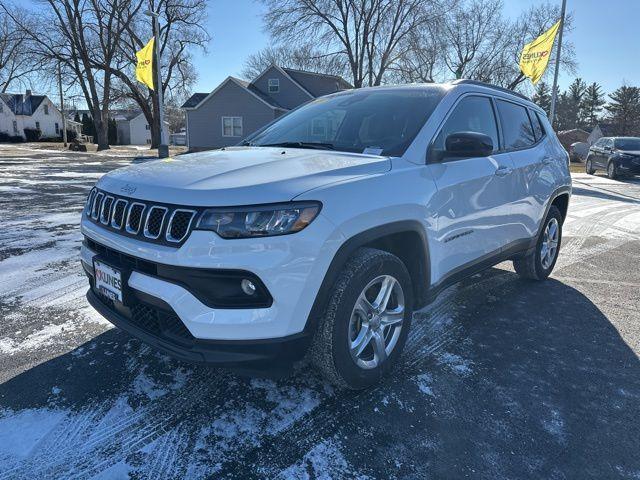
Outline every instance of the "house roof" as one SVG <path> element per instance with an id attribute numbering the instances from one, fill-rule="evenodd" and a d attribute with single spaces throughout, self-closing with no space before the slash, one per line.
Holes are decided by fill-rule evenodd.
<path id="1" fill-rule="evenodd" d="M 283 70 L 292 78 L 301 85 L 314 96 L 320 96 L 340 90 L 354 88 L 349 83 L 340 76 L 293 69 L 284 67 Z"/>
<path id="2" fill-rule="evenodd" d="M 21 115 L 32 116 L 46 97 L 42 95 L 27 95 L 19 94 L 1 93 L 0 97 L 8 106 L 11 111 L 16 115 Z"/>
<path id="3" fill-rule="evenodd" d="M 123 111 L 114 111 L 110 112 L 110 117 L 117 121 L 129 121 L 139 116 L 143 112 L 140 110 L 125 110 Z"/>
<path id="4" fill-rule="evenodd" d="M 183 108 L 193 108 L 197 105 L 209 95 L 208 93 L 202 93 L 198 92 L 200 93 L 195 93 L 180 107 Z"/>

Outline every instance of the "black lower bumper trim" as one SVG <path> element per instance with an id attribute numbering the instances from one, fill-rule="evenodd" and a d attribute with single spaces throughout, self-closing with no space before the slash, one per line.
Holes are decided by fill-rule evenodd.
<path id="1" fill-rule="evenodd" d="M 134 324 L 124 316 L 110 308 L 90 288 L 86 296 L 88 301 L 99 313 L 116 326 L 161 351 L 175 358 L 190 362 L 212 364 L 232 368 L 236 367 L 245 370 L 266 371 L 273 370 L 275 374 L 284 369 L 289 369 L 294 362 L 303 358 L 310 343 L 310 336 L 303 333 L 275 339 L 242 341 L 236 340 L 206 340 L 194 338 L 186 342 L 177 343 L 150 333 Z"/>

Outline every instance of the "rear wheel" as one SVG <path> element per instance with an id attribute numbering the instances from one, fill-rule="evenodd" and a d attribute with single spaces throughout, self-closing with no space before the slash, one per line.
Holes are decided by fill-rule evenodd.
<path id="1" fill-rule="evenodd" d="M 591 159 L 587 157 L 585 165 L 585 170 L 587 174 L 592 175 L 595 173 L 595 169 L 593 168 L 593 164 Z"/>
<path id="2" fill-rule="evenodd" d="M 607 167 L 607 174 L 608 178 L 612 179 L 616 179 L 619 175 L 617 170 L 617 166 L 614 161 L 610 161 Z"/>
<path id="3" fill-rule="evenodd" d="M 399 258 L 385 251 L 367 248 L 361 248 L 348 261 L 336 282 L 323 317 L 319 325 L 310 350 L 310 360 L 331 383 L 339 387 L 354 389 L 363 389 L 376 383 L 394 367 L 404 347 L 413 314 L 413 300 L 411 279 L 405 266 Z"/>
<path id="4" fill-rule="evenodd" d="M 514 268 L 521 277 L 534 280 L 544 280 L 549 276 L 553 269 L 557 260 L 561 242 L 562 232 L 562 216 L 560 210 L 553 204 L 549 210 L 542 229 L 539 235 L 535 248 L 531 250 L 523 257 L 513 261 Z"/>

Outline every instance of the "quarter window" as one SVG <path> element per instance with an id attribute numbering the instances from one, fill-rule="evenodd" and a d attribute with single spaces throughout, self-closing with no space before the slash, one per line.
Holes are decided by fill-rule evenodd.
<path id="1" fill-rule="evenodd" d="M 505 146 L 506 149 L 516 149 L 525 148 L 534 144 L 536 141 L 532 125 L 525 107 L 517 104 L 501 100 L 497 100 L 497 107 L 501 122 Z"/>
<path id="2" fill-rule="evenodd" d="M 243 127 L 242 117 L 222 117 L 222 135 L 225 137 L 242 137 Z"/>
<path id="3" fill-rule="evenodd" d="M 538 113 L 532 110 L 529 110 L 529 114 L 531 122 L 533 126 L 533 130 L 535 137 L 536 141 L 539 141 L 545 134 L 544 126 L 540 118 Z"/>
<path id="4" fill-rule="evenodd" d="M 433 145 L 434 149 L 443 151 L 445 148 L 445 139 L 451 134 L 459 132 L 473 132 L 485 134 L 493 140 L 494 152 L 498 149 L 499 145 L 498 134 L 495 116 L 492 106 L 491 101 L 488 97 L 476 96 L 469 96 L 463 98 L 457 105 L 446 121 L 436 138 Z"/>
<path id="5" fill-rule="evenodd" d="M 279 91 L 279 79 L 275 78 L 276 79 L 268 79 L 268 89 L 269 93 L 278 93 Z"/>

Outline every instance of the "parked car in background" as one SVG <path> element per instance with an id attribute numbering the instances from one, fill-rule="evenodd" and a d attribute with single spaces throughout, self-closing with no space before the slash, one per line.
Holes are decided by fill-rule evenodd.
<path id="1" fill-rule="evenodd" d="M 576 142 L 571 145 L 569 151 L 569 157 L 572 162 L 584 162 L 588 154 L 590 147 L 588 143 L 584 142 Z"/>
<path id="2" fill-rule="evenodd" d="M 614 179 L 621 176 L 640 174 L 640 137 L 601 137 L 590 149 L 585 164 L 585 169 L 588 174 L 594 174 L 598 170 L 605 170 L 609 178 Z"/>
<path id="3" fill-rule="evenodd" d="M 558 140 L 543 110 L 515 92 L 478 82 L 460 80 L 453 83 L 355 89 L 322 97 L 286 114 L 245 141 L 244 145 L 129 166 L 104 175 L 87 198 L 81 226 L 84 240 L 80 255 L 91 286 L 87 295 L 91 304 L 111 322 L 168 354 L 187 360 L 238 367 L 276 369 L 308 356 L 317 369 L 338 386 L 361 390 L 388 374 L 398 360 L 410 330 L 414 310 L 427 305 L 444 287 L 508 259 L 521 277 L 544 281 L 555 267 L 571 190 L 567 153 Z"/>

